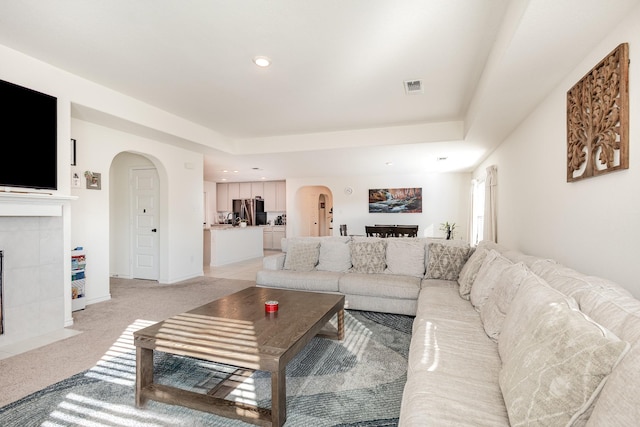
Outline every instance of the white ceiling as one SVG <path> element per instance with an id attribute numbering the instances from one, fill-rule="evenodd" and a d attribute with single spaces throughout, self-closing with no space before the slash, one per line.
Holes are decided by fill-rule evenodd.
<path id="1" fill-rule="evenodd" d="M 205 179 L 215 181 L 229 174 L 234 181 L 310 176 L 472 170 L 612 28 L 640 0 L 315 0 L 188 0 L 3 0 L 0 4 L 0 43 L 70 72 L 146 102 L 218 132 L 229 141 L 225 150 L 215 150 L 205 141 L 171 141 L 205 152 Z M 422 79 L 425 94 L 405 95 L 403 81 Z M 81 108 L 74 108 L 74 115 L 98 122 L 109 119 Z M 251 62 L 256 55 L 268 56 L 273 60 L 271 67 L 261 70 Z"/>

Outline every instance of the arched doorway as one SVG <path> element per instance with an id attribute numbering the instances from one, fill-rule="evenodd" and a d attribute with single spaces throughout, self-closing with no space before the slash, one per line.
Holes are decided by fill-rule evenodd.
<path id="1" fill-rule="evenodd" d="M 333 235 L 333 224 L 332 220 L 333 204 L 333 196 L 331 190 L 325 186 L 306 186 L 301 188 L 297 191 L 296 198 L 296 205 L 300 213 L 301 226 L 299 232 L 299 236 L 326 236 Z"/>
<path id="2" fill-rule="evenodd" d="M 130 152 L 123 152 L 115 156 L 110 167 L 110 245 L 110 274 L 128 278 L 138 278 L 150 280 L 159 280 L 161 247 L 160 232 L 160 180 L 157 168 L 153 160 L 144 155 Z"/>

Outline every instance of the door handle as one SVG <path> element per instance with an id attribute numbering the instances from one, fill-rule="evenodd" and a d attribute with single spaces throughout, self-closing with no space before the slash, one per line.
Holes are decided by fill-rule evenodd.
<path id="1" fill-rule="evenodd" d="M 155 228 L 151 229 L 151 232 L 155 232 L 154 233 L 158 231 L 156 230 L 158 229 Z"/>

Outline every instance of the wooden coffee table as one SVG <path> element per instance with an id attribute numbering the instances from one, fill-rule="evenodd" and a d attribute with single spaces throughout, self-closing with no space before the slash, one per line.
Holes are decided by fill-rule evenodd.
<path id="1" fill-rule="evenodd" d="M 250 287 L 137 331 L 133 333 L 136 350 L 136 407 L 144 407 L 148 399 L 171 404 L 180 405 L 259 425 L 280 427 L 286 421 L 286 365 L 316 335 L 343 340 L 344 334 L 344 295 Z M 272 409 L 260 408 L 254 405 L 223 399 L 233 388 L 233 381 L 224 381 L 206 394 L 194 392 L 160 384 L 154 383 L 153 350 L 231 365 L 239 368 L 238 375 L 248 374 L 256 369 L 271 372 Z M 264 303 L 269 300 L 279 301 L 278 313 L 266 313 Z M 327 323 L 337 314 L 337 329 Z"/>

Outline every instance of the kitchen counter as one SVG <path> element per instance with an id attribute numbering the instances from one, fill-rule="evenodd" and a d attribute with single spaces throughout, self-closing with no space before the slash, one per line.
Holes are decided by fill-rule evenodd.
<path id="1" fill-rule="evenodd" d="M 263 230 L 261 226 L 234 227 L 230 225 L 221 224 L 212 226 L 208 229 L 204 229 L 204 263 L 215 267 L 256 258 L 263 256 Z"/>

